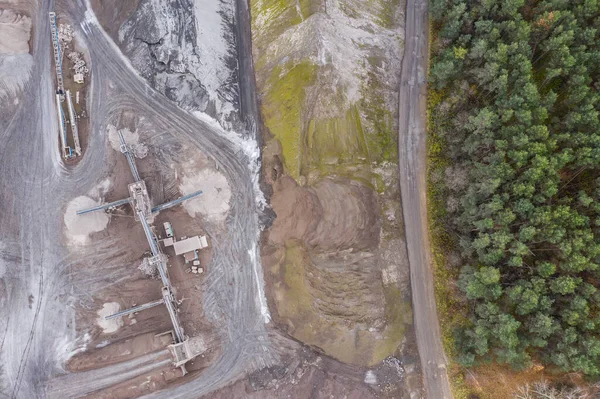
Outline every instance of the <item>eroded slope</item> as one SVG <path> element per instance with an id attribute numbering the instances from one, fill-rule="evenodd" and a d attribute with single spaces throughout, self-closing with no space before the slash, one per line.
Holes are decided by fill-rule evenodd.
<path id="1" fill-rule="evenodd" d="M 403 44 L 403 10 L 398 1 L 286 1 L 252 0 L 254 58 L 264 122 L 271 135 L 263 152 L 265 181 L 272 186 L 271 204 L 277 216 L 265 240 L 263 258 L 279 323 L 297 338 L 343 361 L 363 365 L 371 365 L 396 352 L 403 342 L 406 328 L 412 321 L 408 299 L 408 272 L 397 182 L 397 90 Z"/>

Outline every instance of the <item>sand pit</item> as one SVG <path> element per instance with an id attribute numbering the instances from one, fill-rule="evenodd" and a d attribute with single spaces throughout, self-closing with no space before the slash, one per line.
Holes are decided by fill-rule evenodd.
<path id="1" fill-rule="evenodd" d="M 109 215 L 103 211 L 93 212 L 83 215 L 77 215 L 75 211 L 92 207 L 102 204 L 100 201 L 96 201 L 89 197 L 85 196 L 79 196 L 70 201 L 66 209 L 64 216 L 64 221 L 66 228 L 67 236 L 71 243 L 78 245 L 84 245 L 88 243 L 90 233 L 102 231 L 107 227 L 109 220 Z"/>
<path id="2" fill-rule="evenodd" d="M 181 192 L 185 195 L 192 193 L 198 190 L 203 190 L 203 195 L 192 199 L 183 203 L 186 210 L 191 217 L 195 217 L 199 213 L 211 222 L 220 222 L 224 221 L 230 208 L 229 203 L 231 195 L 231 190 L 225 176 L 215 170 L 205 169 L 194 175 L 183 175 L 180 187 Z"/>
<path id="3" fill-rule="evenodd" d="M 103 308 L 97 311 L 98 317 L 96 320 L 96 324 L 102 328 L 104 334 L 113 333 L 117 331 L 123 324 L 122 318 L 118 318 L 110 320 L 105 320 L 104 317 L 108 316 L 117 312 L 120 310 L 120 305 L 116 302 L 111 302 L 107 303 L 104 303 Z"/>

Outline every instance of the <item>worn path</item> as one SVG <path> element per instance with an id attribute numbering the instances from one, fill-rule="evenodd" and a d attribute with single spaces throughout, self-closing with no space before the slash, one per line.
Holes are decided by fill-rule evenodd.
<path id="1" fill-rule="evenodd" d="M 402 201 L 411 274 L 411 283 L 416 337 L 423 371 L 424 385 L 429 399 L 448 399 L 452 397 L 446 369 L 446 360 L 442 343 L 434 293 L 433 276 L 428 233 L 426 197 L 426 80 L 428 57 L 428 21 L 427 0 L 407 0 L 406 19 L 405 48 L 401 74 L 401 83 L 399 97 L 399 166 Z"/>

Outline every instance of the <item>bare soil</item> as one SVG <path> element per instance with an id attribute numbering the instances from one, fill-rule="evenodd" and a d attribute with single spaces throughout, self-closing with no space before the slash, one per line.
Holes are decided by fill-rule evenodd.
<path id="1" fill-rule="evenodd" d="M 299 186 L 290 176 L 285 176 L 275 182 L 271 205 L 278 216 L 269 234 L 269 238 L 273 243 L 281 245 L 290 239 L 302 239 L 308 247 L 320 251 L 327 251 L 351 248 L 358 250 L 373 248 L 378 245 L 380 225 L 377 212 L 378 208 L 376 195 L 373 190 L 357 182 L 344 179 L 325 179 L 310 187 Z"/>
<path id="2" fill-rule="evenodd" d="M 263 240 L 262 255 L 268 294 L 274 319 L 279 327 L 300 341 L 313 346 L 344 362 L 366 366 L 376 364 L 398 349 L 406 350 L 404 335 L 411 331 L 412 317 L 408 297 L 408 269 L 405 244 L 401 236 L 402 224 L 399 194 L 392 164 L 391 172 L 384 170 L 378 171 L 384 180 L 382 193 L 377 193 L 369 183 L 333 175 L 322 179 L 311 185 L 301 184 L 285 173 L 281 160 L 281 146 L 272 138 L 263 151 L 263 179 L 272 189 L 270 203 L 277 216 Z"/>

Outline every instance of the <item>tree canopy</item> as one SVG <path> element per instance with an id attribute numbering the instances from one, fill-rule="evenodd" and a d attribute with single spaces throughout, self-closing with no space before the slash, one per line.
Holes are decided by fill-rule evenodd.
<path id="1" fill-rule="evenodd" d="M 591 377 L 600 377 L 600 150 L 600 0 L 432 0 L 431 10 L 436 36 L 430 73 L 430 89 L 440 93 L 442 99 L 432 110 L 438 135 L 444 140 L 453 168 L 448 172 L 466 171 L 468 183 L 460 185 L 447 184 L 446 193 L 459 201 L 458 205 L 448 209 L 446 225 L 458 238 L 463 264 L 458 284 L 469 302 L 470 322 L 456 333 L 460 359 L 466 365 L 491 360 L 507 363 L 517 368 L 527 367 L 534 358 L 565 371 L 581 372 Z"/>

